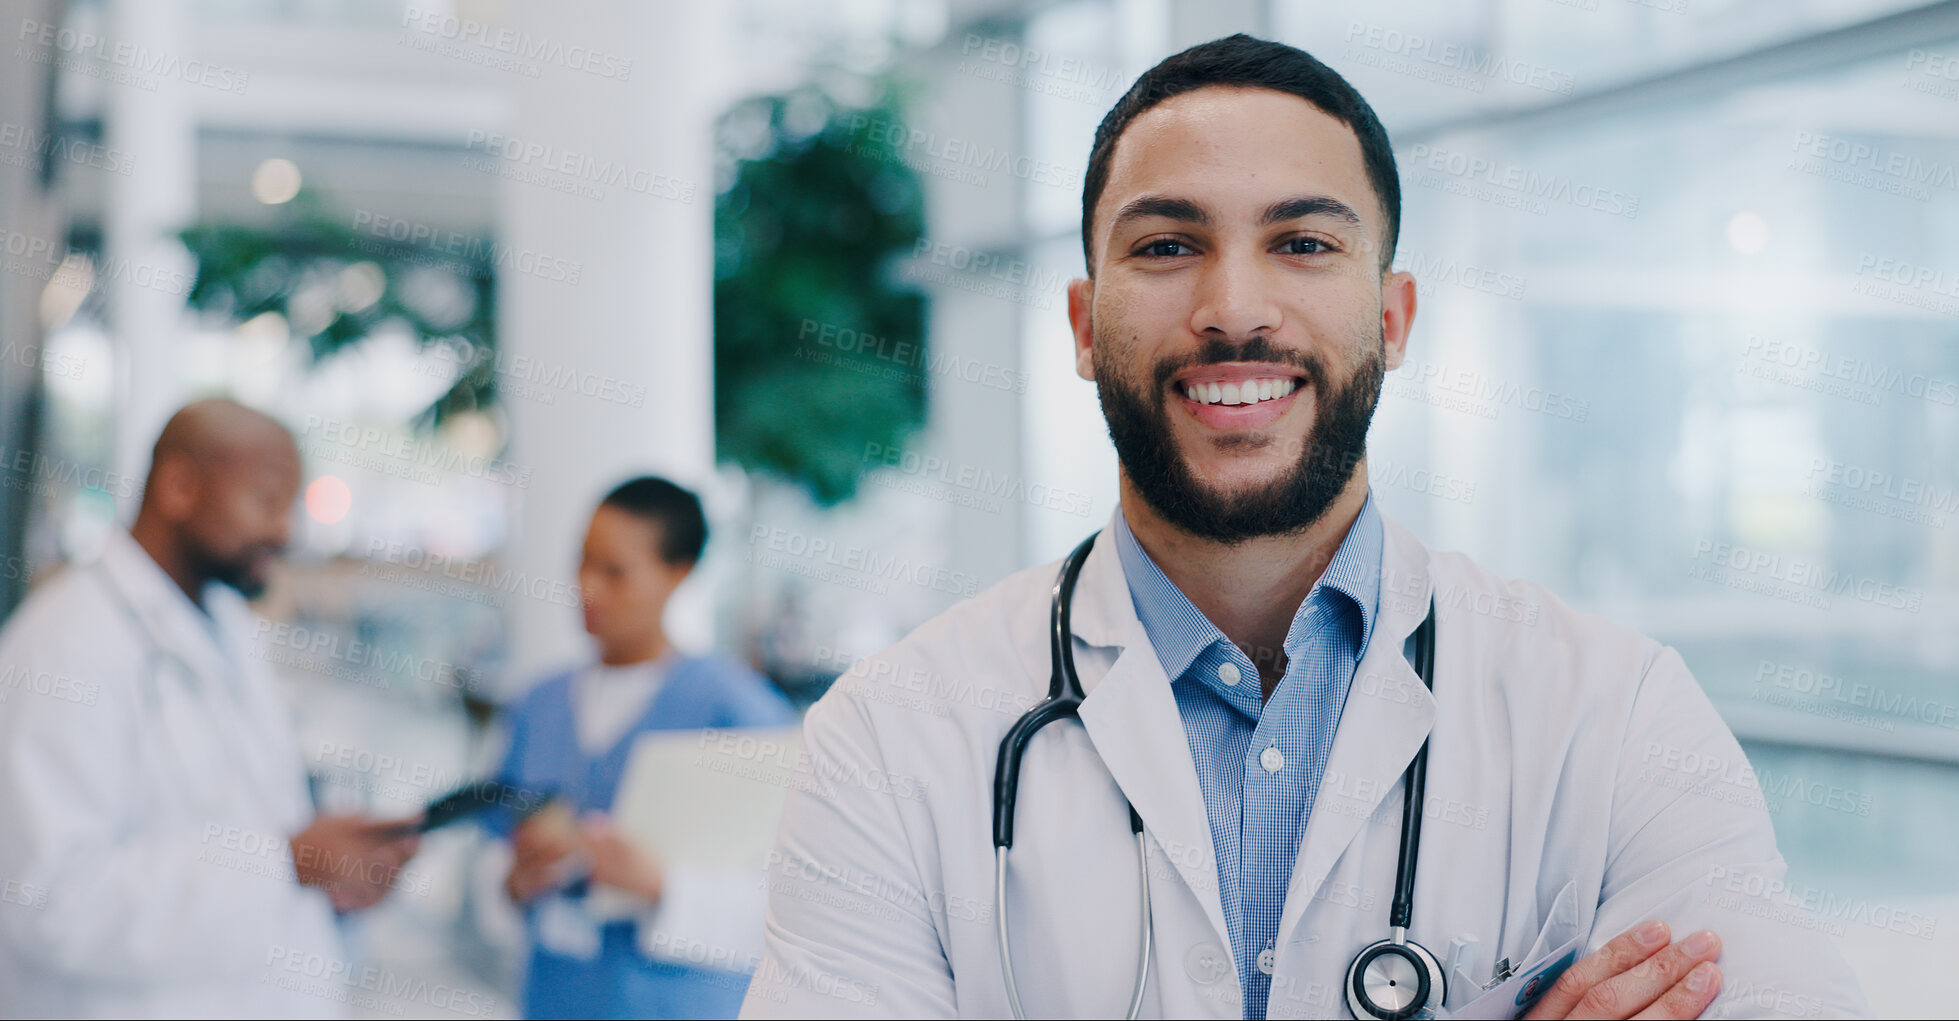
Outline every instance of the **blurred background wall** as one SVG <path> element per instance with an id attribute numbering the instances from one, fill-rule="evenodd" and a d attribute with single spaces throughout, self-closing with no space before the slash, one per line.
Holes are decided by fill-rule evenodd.
<path id="1" fill-rule="evenodd" d="M 0 607 L 132 514 L 155 430 L 185 400 L 223 392 L 283 417 L 308 460 L 303 529 L 264 613 L 295 626 L 269 652 L 292 692 L 324 803 L 418 805 L 494 755 L 493 707 L 583 651 L 572 568 L 590 505 L 626 474 L 657 471 L 704 492 L 715 537 L 671 624 L 685 642 L 737 650 L 805 702 L 851 661 L 1014 570 L 1057 557 L 1115 510 L 1115 463 L 1091 388 L 1072 371 L 1063 287 L 1080 272 L 1080 180 L 1094 126 L 1140 70 L 1184 46 L 1241 30 L 1299 44 L 1351 78 L 1390 128 L 1406 197 L 1399 265 L 1417 276 L 1421 303 L 1409 364 L 1388 378 L 1369 463 L 1381 505 L 1421 534 L 1677 645 L 1749 750 L 1802 897 L 1861 969 L 1879 1012 L 1931 1012 L 1951 999 L 1959 832 L 1959 86 L 1959 4 L 1874 0 L 1396 0 L 1364 6 L 1283 0 L 741 0 L 720 5 L 598 0 L 6 0 L 0 86 Z M 508 931 L 471 871 L 472 837 L 445 834 L 420 859 L 433 882 L 364 921 L 369 955 L 395 970 L 508 997 Z M 1895 982 L 1901 964 L 1938 977 L 1941 987 Z"/>

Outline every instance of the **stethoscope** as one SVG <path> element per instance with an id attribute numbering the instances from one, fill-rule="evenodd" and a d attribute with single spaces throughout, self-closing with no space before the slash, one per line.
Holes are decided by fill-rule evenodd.
<path id="1" fill-rule="evenodd" d="M 149 621 L 101 560 L 92 567 L 98 573 L 101 583 L 146 644 L 145 667 L 148 683 L 146 699 L 154 718 L 161 718 L 163 678 L 174 673 L 181 685 L 188 690 L 203 686 L 199 675 L 179 653 L 167 647 Z M 282 801 L 266 791 L 256 757 L 244 749 L 220 726 L 218 743 L 225 746 L 224 752 L 243 775 L 251 777 L 248 783 L 274 805 Z M 195 775 L 195 770 L 172 740 L 165 738 L 162 743 L 170 746 L 171 753 L 186 775 Z"/>
<path id="2" fill-rule="evenodd" d="M 106 563 L 99 561 L 93 566 L 105 591 L 109 592 L 123 614 L 141 636 L 147 648 L 145 655 L 145 670 L 149 683 L 146 696 L 153 712 L 160 707 L 163 678 L 169 673 L 175 673 L 186 688 L 197 683 L 197 674 L 180 654 L 165 647 L 148 620 L 138 609 L 132 599 L 113 576 Z"/>
<path id="3" fill-rule="evenodd" d="M 1394 896 L 1390 907 L 1390 936 L 1360 950 L 1347 971 L 1346 990 L 1349 1007 L 1357 1018 L 1391 1021 L 1431 1016 L 1447 995 L 1447 982 L 1438 958 L 1409 936 L 1419 838 L 1417 807 L 1423 800 L 1428 745 L 1426 738 L 1404 775 L 1405 790 Z M 1009 729 L 999 748 L 993 795 L 993 841 L 995 849 L 995 910 L 998 947 L 1009 1002 L 1014 1018 L 1025 1018 L 1011 963 L 1006 888 L 1007 854 L 1011 845 L 1019 769 L 1026 747 L 1040 729 L 1060 719 L 1077 718 L 1085 696 L 1073 661 L 1070 619 L 1075 583 L 1097 535 L 1091 535 L 1076 547 L 1063 562 L 1052 591 L 1050 623 L 1051 676 L 1048 697 L 1028 711 Z M 1142 925 L 1136 978 L 1126 1018 L 1138 1018 L 1146 987 L 1151 944 L 1151 906 L 1144 827 L 1139 812 L 1126 803 L 1137 846 Z M 1415 633 L 1415 669 L 1426 687 L 1432 689 L 1435 617 L 1432 599 L 1427 616 Z"/>

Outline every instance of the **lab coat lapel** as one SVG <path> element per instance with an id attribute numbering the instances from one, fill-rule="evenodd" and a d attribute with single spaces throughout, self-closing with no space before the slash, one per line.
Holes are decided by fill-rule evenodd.
<path id="1" fill-rule="evenodd" d="M 1429 734 L 1435 718 L 1435 701 L 1404 654 L 1404 646 L 1426 614 L 1433 586 L 1426 549 L 1404 528 L 1386 521 L 1381 590 L 1373 633 L 1354 674 L 1320 786 L 1310 811 L 1278 929 L 1282 943 L 1288 939 L 1337 861 L 1345 853 L 1368 820 L 1401 784 L 1403 774 Z"/>
<path id="2" fill-rule="evenodd" d="M 234 679 L 237 668 L 212 632 L 212 625 L 134 539 L 120 530 L 112 532 L 101 562 L 117 589 L 111 598 L 128 601 L 126 609 L 138 616 L 147 634 L 132 635 L 146 659 L 153 659 L 159 647 L 166 656 L 174 656 L 195 676 L 181 679 L 235 698 L 238 685 Z M 152 673 L 149 682 L 167 680 L 153 675 L 162 665 L 150 661 L 145 668 Z"/>
<path id="3" fill-rule="evenodd" d="M 1189 743 L 1167 676 L 1136 614 L 1110 528 L 1104 530 L 1084 566 L 1077 588 L 1072 624 L 1076 637 L 1093 646 L 1122 648 L 1108 671 L 1096 677 L 1077 649 L 1086 697 L 1079 714 L 1100 757 L 1143 820 L 1147 831 L 1203 908 L 1220 944 L 1229 945 L 1219 891 L 1214 845 Z"/>

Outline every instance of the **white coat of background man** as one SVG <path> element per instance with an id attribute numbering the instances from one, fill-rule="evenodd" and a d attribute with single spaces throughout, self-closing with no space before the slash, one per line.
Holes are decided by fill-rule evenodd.
<path id="1" fill-rule="evenodd" d="M 415 841 L 363 816 L 315 816 L 289 711 L 250 645 L 255 618 L 244 599 L 258 596 L 287 540 L 302 467 L 291 435 L 275 420 L 229 400 L 196 401 L 171 417 L 157 442 L 138 516 L 128 532 L 114 531 L 98 562 L 66 568 L 31 594 L 0 635 L 0 876 L 18 895 L 0 903 L 0 1013 L 15 1017 L 282 1017 L 343 1015 L 350 987 L 334 980 L 350 971 L 335 915 L 378 902 L 415 848 Z"/>
<path id="2" fill-rule="evenodd" d="M 1072 648 L 1086 696 L 1078 716 L 1040 730 L 1025 753 L 1007 871 L 1006 934 L 1020 1000 L 1029 1016 L 1119 1017 L 1131 1000 L 1143 925 L 1153 933 L 1140 1012 L 1169 1017 L 1349 1017 L 1355 955 L 1390 934 L 1404 794 L 1402 775 L 1428 741 L 1409 937 L 1452 965 L 1456 940 L 1479 951 L 1465 978 L 1449 977 L 1449 1009 L 1473 997 L 1503 959 L 1519 967 L 1574 958 L 1528 1017 L 1832 1016 L 1864 1009 L 1853 975 L 1796 904 L 1773 897 L 1786 868 L 1743 752 L 1675 651 L 1454 554 L 1433 551 L 1373 505 L 1364 442 L 1384 376 L 1404 360 L 1417 297 L 1412 276 L 1390 270 L 1401 207 L 1393 154 L 1372 109 L 1335 71 L 1295 48 L 1238 35 L 1190 49 L 1145 72 L 1100 125 L 1085 173 L 1083 237 L 1089 276 L 1068 291 L 1078 373 L 1095 383 L 1120 463 L 1120 505 L 1085 560 L 1072 605 Z M 1011 1009 L 1002 970 L 991 811 L 997 749 L 1011 724 L 1048 692 L 1051 564 L 1014 575 L 852 668 L 805 717 L 810 779 L 791 788 L 771 865 L 766 951 L 743 1007 L 748 1016 L 1004 1017 Z M 1437 611 L 1432 695 L 1407 658 L 1432 599 Z M 1146 924 L 1126 800 L 1141 817 L 1151 904 Z M 1372 995 L 1421 1002 L 1384 979 Z"/>

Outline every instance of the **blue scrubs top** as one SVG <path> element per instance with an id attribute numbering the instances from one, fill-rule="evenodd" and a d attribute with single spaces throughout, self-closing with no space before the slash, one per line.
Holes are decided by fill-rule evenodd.
<path id="1" fill-rule="evenodd" d="M 577 741 L 572 700 L 574 670 L 539 683 L 507 711 L 512 741 L 497 778 L 522 790 L 544 792 L 568 803 L 577 812 L 610 811 L 636 736 L 652 731 L 788 726 L 798 719 L 792 704 L 761 675 L 726 656 L 683 657 L 671 663 L 657 693 L 639 720 L 602 756 L 586 756 Z M 536 912 L 527 912 L 531 949 L 522 1002 L 526 1018 L 734 1018 L 750 981 L 747 975 L 653 960 L 638 951 L 634 922 L 617 920 L 602 926 L 600 952 L 592 960 L 569 957 L 545 949 L 538 939 Z M 485 823 L 500 836 L 507 836 L 514 822 L 506 815 L 489 814 Z"/>

